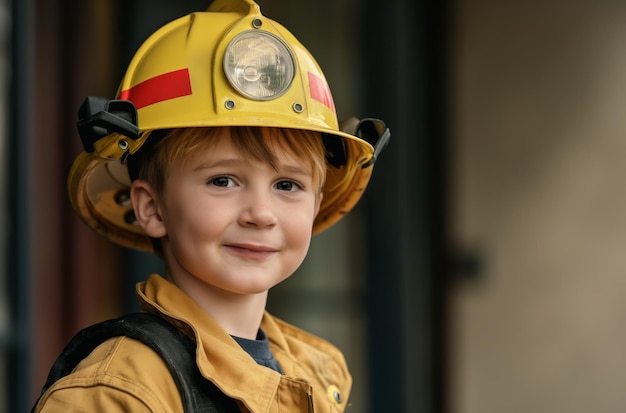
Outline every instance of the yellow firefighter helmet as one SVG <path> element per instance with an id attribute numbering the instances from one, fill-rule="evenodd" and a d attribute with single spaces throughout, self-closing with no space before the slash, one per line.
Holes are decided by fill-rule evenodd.
<path id="1" fill-rule="evenodd" d="M 340 130 L 331 93 L 322 71 L 310 53 L 282 25 L 263 16 L 258 5 L 251 0 L 215 0 L 206 12 L 193 13 L 165 25 L 146 40 L 133 57 L 114 100 L 93 97 L 87 98 L 79 111 L 78 129 L 85 149 L 76 159 L 69 175 L 68 184 L 69 197 L 75 210 L 90 227 L 120 245 L 140 250 L 152 250 L 151 241 L 135 222 L 129 195 L 130 182 L 126 162 L 127 157 L 135 153 L 155 130 L 190 127 L 259 126 L 302 129 L 321 132 L 327 149 L 327 180 L 323 188 L 324 198 L 312 232 L 319 233 L 339 220 L 357 203 L 369 181 L 375 159 L 388 141 L 390 134 L 384 123 L 376 119 L 353 120 Z"/>

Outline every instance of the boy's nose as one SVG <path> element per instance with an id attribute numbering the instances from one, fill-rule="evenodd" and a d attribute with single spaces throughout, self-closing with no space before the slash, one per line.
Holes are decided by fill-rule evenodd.
<path id="1" fill-rule="evenodd" d="M 277 217 L 271 205 L 269 195 L 251 194 L 247 198 L 246 203 L 243 207 L 239 219 L 240 225 L 248 227 L 267 228 L 273 228 L 277 223 Z"/>

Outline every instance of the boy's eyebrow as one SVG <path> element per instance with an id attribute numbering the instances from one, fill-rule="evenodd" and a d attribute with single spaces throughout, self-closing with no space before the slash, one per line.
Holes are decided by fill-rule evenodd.
<path id="1" fill-rule="evenodd" d="M 236 158 L 228 158 L 224 159 L 220 159 L 215 161 L 211 160 L 202 163 L 193 168 L 193 171 L 199 171 L 205 169 L 209 169 L 217 167 L 229 166 L 233 166 L 244 162 L 244 160 Z M 295 164 L 278 164 L 278 170 L 287 173 L 297 174 L 300 175 L 311 176 L 313 173 L 312 169 L 307 167 L 303 165 Z"/>
<path id="2" fill-rule="evenodd" d="M 279 166 L 279 170 L 284 172 L 297 174 L 302 175 L 311 176 L 313 172 L 311 168 L 307 168 L 307 167 L 293 164 L 284 165 L 286 164 L 280 164 Z"/>
<path id="3" fill-rule="evenodd" d="M 227 158 L 223 159 L 215 160 L 210 160 L 202 163 L 193 168 L 194 171 L 198 171 L 204 169 L 208 169 L 216 167 L 225 166 L 232 166 L 239 163 L 243 163 L 241 159 L 233 158 Z"/>

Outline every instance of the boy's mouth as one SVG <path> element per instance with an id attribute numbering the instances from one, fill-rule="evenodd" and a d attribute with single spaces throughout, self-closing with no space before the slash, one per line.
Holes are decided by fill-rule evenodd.
<path id="1" fill-rule="evenodd" d="M 274 248 L 268 246 L 249 244 L 228 244 L 224 246 L 228 249 L 228 250 L 237 255 L 249 258 L 259 259 L 266 258 L 272 255 L 278 251 Z"/>

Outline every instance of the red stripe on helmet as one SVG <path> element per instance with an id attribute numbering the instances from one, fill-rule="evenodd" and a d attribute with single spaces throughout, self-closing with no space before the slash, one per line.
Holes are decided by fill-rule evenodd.
<path id="1" fill-rule="evenodd" d="M 160 102 L 192 94 L 190 78 L 188 68 L 182 69 L 162 74 L 139 83 L 129 89 L 123 90 L 120 94 L 119 99 L 126 100 L 130 100 L 135 106 L 138 109 Z"/>
<path id="2" fill-rule="evenodd" d="M 329 88 L 325 81 L 321 78 L 314 74 L 310 72 L 308 73 L 309 85 L 309 89 L 311 98 L 318 101 L 326 106 L 334 112 L 335 112 L 334 102 Z"/>

